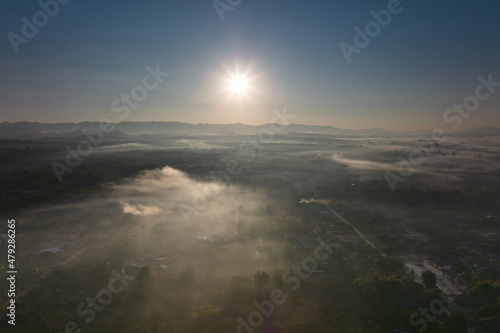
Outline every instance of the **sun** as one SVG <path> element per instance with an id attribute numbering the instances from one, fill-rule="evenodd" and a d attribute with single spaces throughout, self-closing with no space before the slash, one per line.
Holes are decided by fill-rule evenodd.
<path id="1" fill-rule="evenodd" d="M 238 95 L 245 94 L 248 92 L 249 86 L 248 81 L 249 80 L 244 77 L 240 76 L 233 76 L 229 81 L 229 88 L 231 92 Z"/>
<path id="2" fill-rule="evenodd" d="M 217 80 L 217 84 L 214 88 L 215 95 L 213 96 L 225 104 L 243 106 L 255 105 L 255 96 L 259 94 L 260 90 L 259 88 L 262 84 L 259 79 L 259 74 L 255 73 L 250 65 L 244 68 L 240 65 L 236 64 L 232 67 L 225 65 L 221 63 L 225 73 L 221 73 L 216 76 Z"/>

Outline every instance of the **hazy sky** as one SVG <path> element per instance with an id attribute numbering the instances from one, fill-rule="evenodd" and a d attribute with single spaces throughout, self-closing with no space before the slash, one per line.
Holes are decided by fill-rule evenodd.
<path id="1" fill-rule="evenodd" d="M 123 118 L 128 121 L 179 121 L 195 123 L 267 123 L 273 117 L 272 109 L 287 106 L 290 113 L 296 114 L 295 123 L 330 125 L 343 128 L 363 128 L 380 127 L 397 130 L 444 126 L 443 115 L 446 109 L 474 94 L 480 74 L 500 83 L 500 2 L 496 0 L 402 0 L 390 22 L 378 32 L 374 30 L 369 44 L 352 55 L 349 64 L 339 45 L 344 42 L 354 46 L 355 26 L 365 30 L 365 25 L 374 19 L 369 12 L 387 10 L 389 1 L 367 0 L 317 0 L 222 0 L 221 3 L 240 4 L 223 13 L 224 21 L 220 19 L 212 0 L 70 0 L 52 17 L 35 14 L 42 9 L 36 0 L 3 0 L 0 4 L 1 35 L 0 56 L 0 121 L 78 122 L 87 120 L 96 121 L 106 118 L 118 123 L 123 112 L 113 113 L 111 106 L 114 100 L 142 85 L 148 67 L 171 73 Z M 500 86 L 463 123 L 462 128 L 500 125 Z M 235 97 L 225 91 L 227 78 L 239 72 L 249 77 L 248 96 Z M 23 38 L 23 16 L 33 23 L 33 14 L 40 26 L 37 34 L 17 43 L 17 54 L 10 39 Z M 25 27 L 24 33 L 34 33 Z M 49 4 L 55 0 L 41 0 Z"/>

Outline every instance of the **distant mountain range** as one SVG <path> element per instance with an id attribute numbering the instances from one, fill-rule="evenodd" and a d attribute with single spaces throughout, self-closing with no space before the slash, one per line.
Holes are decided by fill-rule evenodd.
<path id="1" fill-rule="evenodd" d="M 461 131 L 460 131 L 454 135 L 461 136 L 500 136 L 500 128 L 492 127 L 482 127 L 484 128 L 469 129 Z M 449 134 L 452 135 L 453 137 L 453 134 Z"/>
<path id="2" fill-rule="evenodd" d="M 480 127 L 482 128 L 477 128 L 461 130 L 457 131 L 446 131 L 446 135 L 453 137 L 473 137 L 496 136 L 500 136 L 500 128 L 494 127 Z M 430 136 L 432 131 L 415 130 L 413 131 L 404 132 L 412 136 Z"/>
<path id="3" fill-rule="evenodd" d="M 115 125 L 115 131 L 108 135 L 119 136 L 147 134 L 188 135 L 256 135 L 261 129 L 281 128 L 280 124 L 248 125 L 239 123 L 231 124 L 193 124 L 177 122 L 122 122 Z M 99 122 L 61 123 L 44 123 L 23 121 L 13 123 L 5 122 L 0 124 L 0 139 L 30 139 L 56 137 L 74 137 L 81 136 L 83 129 L 90 130 L 99 128 Z M 304 136 L 323 135 L 329 135 L 343 137 L 404 137 L 409 136 L 409 132 L 398 132 L 377 128 L 352 130 L 336 128 L 331 126 L 324 126 L 293 124 L 288 124 L 278 134 L 295 134 Z M 466 136 L 500 136 L 500 129 L 493 127 L 464 130 L 455 134 Z"/>

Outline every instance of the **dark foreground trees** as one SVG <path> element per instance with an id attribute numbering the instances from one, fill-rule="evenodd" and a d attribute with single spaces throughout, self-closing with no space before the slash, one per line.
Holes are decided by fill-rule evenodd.
<path id="1" fill-rule="evenodd" d="M 421 273 L 422 280 L 426 288 L 429 289 L 436 287 L 436 275 L 432 272 L 428 270 L 426 270 Z"/>

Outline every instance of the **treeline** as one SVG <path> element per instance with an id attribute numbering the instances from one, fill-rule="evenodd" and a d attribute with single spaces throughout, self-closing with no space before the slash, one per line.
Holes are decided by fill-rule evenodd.
<path id="1" fill-rule="evenodd" d="M 114 271 L 110 264 L 105 262 L 68 268 L 57 267 L 41 280 L 36 287 L 18 301 L 17 330 L 24 332 L 63 332 L 68 323 L 74 323 L 71 332 L 197 332 L 236 332 L 243 321 L 247 324 L 240 327 L 241 332 L 250 332 L 245 326 L 256 332 L 277 331 L 286 333 L 313 332 L 377 333 L 397 329 L 416 332 L 421 326 L 411 324 L 409 318 L 419 307 L 428 307 L 430 302 L 441 297 L 439 291 L 431 286 L 427 289 L 415 283 L 412 275 L 404 272 L 400 263 L 379 256 L 366 246 L 339 248 L 333 252 L 327 262 L 321 263 L 321 270 L 315 273 L 303 271 L 307 278 L 301 278 L 300 284 L 295 289 L 283 276 L 285 269 L 277 268 L 271 272 L 258 271 L 251 275 L 229 277 L 214 269 L 200 274 L 195 268 L 187 265 L 175 274 L 161 268 L 129 267 L 124 271 Z M 443 326 L 434 321 L 427 324 L 427 332 L 450 332 L 446 328 L 449 320 L 460 321 L 461 317 L 448 319 L 444 313 L 439 316 Z M 302 254 L 294 258 L 299 263 L 304 259 Z M 122 279 L 117 278 L 117 273 L 122 274 Z"/>

